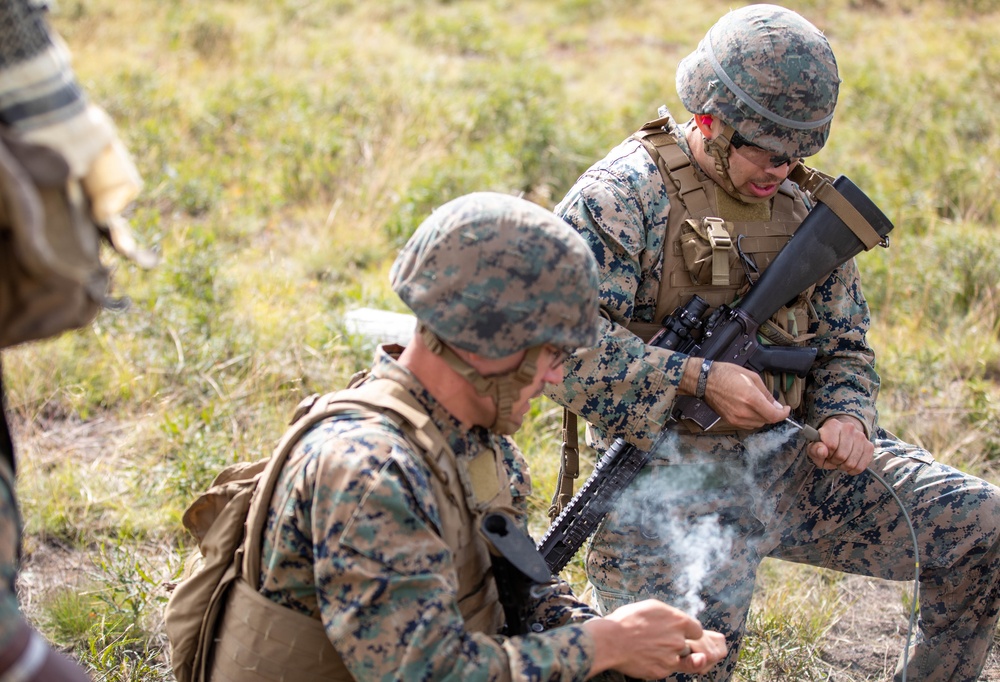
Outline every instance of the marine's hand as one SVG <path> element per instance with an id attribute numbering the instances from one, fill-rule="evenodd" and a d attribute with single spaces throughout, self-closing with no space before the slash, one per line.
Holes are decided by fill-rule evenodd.
<path id="1" fill-rule="evenodd" d="M 759 375 L 752 371 L 731 363 L 715 362 L 712 366 L 706 386 L 705 401 L 722 419 L 737 428 L 751 430 L 759 428 L 767 424 L 779 422 L 790 415 L 790 407 L 780 405 L 769 393 Z"/>
<path id="2" fill-rule="evenodd" d="M 725 639 L 720 633 L 704 631 L 698 621 L 682 611 L 657 600 L 646 600 L 621 607 L 605 617 L 588 621 L 583 625 L 595 640 L 595 659 L 589 677 L 612 668 L 628 676 L 643 679 L 655 679 L 677 672 L 701 673 L 707 671 L 726 655 Z"/>
<path id="3" fill-rule="evenodd" d="M 838 415 L 827 419 L 819 429 L 820 441 L 812 443 L 806 448 L 806 453 L 816 466 L 822 469 L 837 469 L 853 475 L 863 472 L 873 460 L 874 446 L 867 436 L 860 422 L 855 418 L 845 415 Z"/>
<path id="4" fill-rule="evenodd" d="M 727 650 L 724 634 L 713 631 L 703 631 L 703 636 L 698 639 L 688 641 L 691 653 L 687 656 L 681 658 L 677 672 L 698 674 L 707 672 L 726 656 Z"/>

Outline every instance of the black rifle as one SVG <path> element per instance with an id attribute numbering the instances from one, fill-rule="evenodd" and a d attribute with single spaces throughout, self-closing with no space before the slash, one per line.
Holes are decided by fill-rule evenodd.
<path id="1" fill-rule="evenodd" d="M 697 295 L 664 319 L 663 328 L 649 343 L 692 356 L 732 363 L 759 371 L 772 370 L 805 376 L 815 357 L 817 349 L 763 345 L 758 338 L 759 326 L 810 286 L 827 278 L 834 270 L 867 247 L 841 217 L 846 214 L 855 226 L 860 218 L 874 230 L 869 239 L 877 234 L 879 244 L 887 246 L 886 236 L 894 227 L 880 209 L 850 180 L 841 175 L 831 184 L 837 196 L 831 196 L 828 182 L 816 196 L 825 203 L 818 203 L 745 296 L 733 306 L 720 306 L 705 320 L 701 320 L 709 305 Z M 565 567 L 670 432 L 664 428 L 649 451 L 644 451 L 618 438 L 598 461 L 591 476 L 556 518 L 537 546 L 553 574 Z M 687 420 L 706 430 L 718 422 L 720 417 L 706 403 L 690 396 L 677 397 L 670 417 L 676 421 Z M 836 214 L 825 201 L 836 205 Z"/>
<path id="2" fill-rule="evenodd" d="M 502 634 L 512 636 L 542 631 L 543 625 L 530 622 L 533 603 L 541 597 L 544 590 L 551 584 L 553 577 L 546 563 L 535 546 L 530 536 L 523 532 L 505 512 L 492 512 L 484 516 L 481 525 L 481 531 L 490 547 L 492 569 L 497 585 L 499 600 L 503 608 L 506 622 Z"/>

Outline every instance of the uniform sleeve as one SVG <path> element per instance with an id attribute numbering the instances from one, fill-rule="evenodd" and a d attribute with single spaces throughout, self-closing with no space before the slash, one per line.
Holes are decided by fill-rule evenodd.
<path id="1" fill-rule="evenodd" d="M 23 0 L 0 3 L 0 123 L 25 130 L 42 126 L 80 114 L 85 108 L 84 97 L 69 63 L 68 53 L 54 41 L 46 23 L 43 9 L 31 6 Z"/>
<path id="2" fill-rule="evenodd" d="M 866 338 L 870 323 L 869 308 L 861 288 L 860 276 L 855 261 L 851 260 L 839 267 L 814 292 L 812 302 L 817 314 L 816 336 L 811 342 L 819 351 L 806 387 L 807 422 L 818 425 L 831 416 L 842 414 L 853 416 L 861 421 L 870 436 L 873 431 L 877 415 L 875 406 L 881 380 L 875 369 L 875 355 Z"/>
<path id="3" fill-rule="evenodd" d="M 612 438 L 621 437 L 643 449 L 651 447 L 655 436 L 663 427 L 677 393 L 686 355 L 650 346 L 624 327 L 631 321 L 652 322 L 662 265 L 662 253 L 669 203 L 659 172 L 637 142 L 622 146 L 607 159 L 585 173 L 555 210 L 585 238 L 595 255 L 600 271 L 601 335 L 597 345 L 574 355 L 567 363 L 564 383 L 548 388 L 548 395 Z"/>
<path id="4" fill-rule="evenodd" d="M 318 486 L 312 512 L 316 583 L 322 621 L 330 639 L 357 680 L 459 680 L 468 681 L 583 680 L 592 663 L 593 645 L 589 636 L 577 625 L 523 637 L 507 638 L 467 632 L 457 604 L 457 578 L 450 551 L 432 524 L 433 511 L 426 503 L 433 495 L 392 455 L 378 467 L 351 477 L 353 484 L 338 487 L 339 493 Z M 323 512 L 331 505 L 350 514 Z"/>

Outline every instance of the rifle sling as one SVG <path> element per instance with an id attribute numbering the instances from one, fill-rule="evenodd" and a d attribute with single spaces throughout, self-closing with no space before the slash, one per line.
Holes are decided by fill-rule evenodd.
<path id="1" fill-rule="evenodd" d="M 882 243 L 883 239 L 875 229 L 849 201 L 838 191 L 833 187 L 830 177 L 818 171 L 805 167 L 801 163 L 790 173 L 789 177 L 807 191 L 817 200 L 827 205 L 834 213 L 858 238 L 865 245 L 865 249 L 869 250 Z"/>
<path id="2" fill-rule="evenodd" d="M 574 482 L 579 476 L 579 449 L 577 425 L 577 415 L 565 408 L 563 412 L 562 437 L 563 442 L 560 455 L 560 467 L 557 479 L 556 487 L 548 513 L 550 522 L 554 521 L 572 498 L 574 493 Z"/>

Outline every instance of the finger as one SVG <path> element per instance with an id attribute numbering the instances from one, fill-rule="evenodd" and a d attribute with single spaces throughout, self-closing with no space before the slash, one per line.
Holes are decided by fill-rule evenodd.
<path id="1" fill-rule="evenodd" d="M 853 475 L 859 474 L 867 468 L 862 464 L 860 458 L 844 464 L 840 469 L 846 473 Z"/>
<path id="2" fill-rule="evenodd" d="M 830 449 L 826 445 L 821 442 L 817 442 L 807 446 L 807 454 L 812 462 L 819 468 L 822 469 L 829 468 L 826 460 L 830 453 Z"/>
<path id="3" fill-rule="evenodd" d="M 856 475 L 864 471 L 871 462 L 871 457 L 869 456 L 867 448 L 860 448 L 848 462 L 842 468 L 845 472 Z"/>
<path id="4" fill-rule="evenodd" d="M 686 657 L 680 658 L 677 665 L 678 671 L 682 672 L 693 673 L 698 672 L 706 668 L 709 659 L 705 653 L 695 652 Z"/>
<path id="5" fill-rule="evenodd" d="M 864 446 L 846 432 L 841 432 L 838 446 L 836 451 L 834 460 L 840 469 L 850 473 L 857 473 L 857 468 L 863 460 L 865 451 Z"/>
<path id="6" fill-rule="evenodd" d="M 684 623 L 683 632 L 685 639 L 685 645 L 690 648 L 690 640 L 698 640 L 703 636 L 704 632 L 702 625 L 698 620 L 692 617 L 688 617 L 689 619 Z"/>
<path id="7" fill-rule="evenodd" d="M 814 445 L 820 455 L 821 463 L 816 463 L 821 469 L 838 469 L 847 461 L 850 451 L 850 441 L 844 437 L 840 422 L 833 420 L 829 420 L 820 431 L 821 440 Z"/>
<path id="8" fill-rule="evenodd" d="M 856 466 L 860 459 L 862 452 L 858 447 L 847 438 L 842 443 L 838 456 L 840 469 L 847 471 Z"/>
<path id="9" fill-rule="evenodd" d="M 842 443 L 831 450 L 827 458 L 828 463 L 830 464 L 832 468 L 840 468 L 850 460 L 851 450 L 849 443 Z"/>

